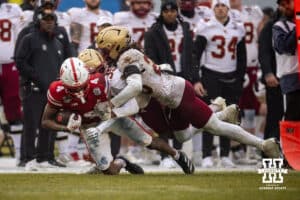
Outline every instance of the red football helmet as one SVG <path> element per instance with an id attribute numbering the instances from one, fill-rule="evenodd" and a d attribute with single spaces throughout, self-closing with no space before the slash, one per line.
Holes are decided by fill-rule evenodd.
<path id="1" fill-rule="evenodd" d="M 152 0 L 127 0 L 127 4 L 129 5 L 131 10 L 137 17 L 142 18 L 146 16 L 151 11 L 153 7 L 153 3 Z"/>
<path id="2" fill-rule="evenodd" d="M 71 58 L 66 59 L 61 66 L 60 73 L 60 79 L 65 87 L 67 92 L 72 96 L 78 98 L 83 102 L 81 103 L 85 103 L 85 98 L 84 100 L 85 94 L 86 89 L 87 91 L 89 77 L 89 73 L 85 66 L 85 64 L 79 59 L 75 57 L 71 57 Z"/>

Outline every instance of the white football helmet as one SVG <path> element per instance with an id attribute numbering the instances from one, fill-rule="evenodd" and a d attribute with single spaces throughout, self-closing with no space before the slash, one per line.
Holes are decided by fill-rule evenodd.
<path id="1" fill-rule="evenodd" d="M 71 57 L 66 59 L 61 66 L 60 73 L 60 79 L 62 82 L 64 86 L 70 94 L 79 98 L 80 98 L 83 103 L 85 102 L 84 97 L 84 91 L 88 83 L 89 77 L 89 73 L 85 66 L 85 64 L 79 59 L 75 57 Z"/>

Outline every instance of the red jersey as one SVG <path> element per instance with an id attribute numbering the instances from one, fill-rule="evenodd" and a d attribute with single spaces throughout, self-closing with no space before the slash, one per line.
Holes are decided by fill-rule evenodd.
<path id="1" fill-rule="evenodd" d="M 54 107 L 60 109 L 68 110 L 81 115 L 82 116 L 83 124 L 88 124 L 94 122 L 98 122 L 102 121 L 94 111 L 94 106 L 98 103 L 107 101 L 105 92 L 104 77 L 100 74 L 96 73 L 96 74 L 91 75 L 89 79 L 88 86 L 85 92 L 85 98 L 86 102 L 82 103 L 80 99 L 75 97 L 68 93 L 61 80 L 52 82 L 48 90 L 47 96 L 49 104 Z"/>

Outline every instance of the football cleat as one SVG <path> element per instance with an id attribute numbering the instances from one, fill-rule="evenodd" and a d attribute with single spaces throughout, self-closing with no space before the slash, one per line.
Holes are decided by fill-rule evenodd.
<path id="1" fill-rule="evenodd" d="M 226 100 L 225 99 L 221 97 L 218 97 L 216 98 L 210 102 L 212 103 L 210 104 L 218 106 L 220 109 L 220 111 L 224 110 L 226 107 Z"/>
<path id="2" fill-rule="evenodd" d="M 281 157 L 281 153 L 279 145 L 275 138 L 270 138 L 265 140 L 264 140 L 262 145 L 262 149 L 265 155 L 270 158 L 279 158 Z"/>
<path id="3" fill-rule="evenodd" d="M 125 170 L 132 174 L 144 174 L 144 172 L 143 168 L 136 164 L 130 162 L 129 160 L 122 156 L 119 156 L 116 158 L 124 160 L 126 164 Z"/>
<path id="4" fill-rule="evenodd" d="M 195 170 L 194 164 L 192 162 L 187 156 L 184 152 L 180 151 L 179 152 L 180 155 L 178 160 L 175 160 L 180 167 L 181 167 L 185 174 L 193 174 Z"/>
<path id="5" fill-rule="evenodd" d="M 236 104 L 232 104 L 228 106 L 224 109 L 224 110 L 220 112 L 220 114 L 218 118 L 223 121 L 230 123 L 239 125 L 240 123 L 240 112 L 239 108 Z"/>

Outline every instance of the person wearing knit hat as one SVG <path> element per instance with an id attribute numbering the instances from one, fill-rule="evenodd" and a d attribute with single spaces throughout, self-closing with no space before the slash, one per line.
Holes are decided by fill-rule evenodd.
<path id="1" fill-rule="evenodd" d="M 157 64 L 162 64 L 166 63 L 170 64 L 174 72 L 174 73 L 191 81 L 194 74 L 193 72 L 192 59 L 192 53 L 193 41 L 191 31 L 188 23 L 182 20 L 178 10 L 178 6 L 176 0 L 166 0 L 162 2 L 161 7 L 160 14 L 156 22 L 152 26 L 145 34 L 145 42 L 144 44 L 145 54 Z M 170 168 L 175 167 L 175 163 L 169 158 L 162 154 L 162 158 L 161 165 L 163 167 Z M 175 140 L 173 140 L 173 144 L 176 149 L 181 149 L 182 144 Z M 166 135 L 159 135 L 167 141 Z"/>
<path id="2" fill-rule="evenodd" d="M 205 90 L 207 91 L 207 95 L 202 97 L 207 103 L 219 96 L 223 97 L 229 105 L 238 103 L 241 93 L 243 80 L 246 68 L 246 54 L 244 36 L 245 38 L 245 30 L 243 24 L 232 19 L 229 15 L 229 0 L 213 0 L 212 5 L 212 9 L 215 15 L 211 19 L 197 24 L 196 33 L 195 49 L 194 49 L 197 66 L 200 66 L 202 76 L 201 81 Z M 212 158 L 213 140 L 213 136 L 208 132 L 204 132 L 208 134 L 203 134 L 203 156 L 202 167 L 209 168 L 213 167 L 214 163 Z M 220 165 L 227 168 L 231 168 L 236 167 L 229 157 L 230 145 L 230 140 L 224 137 L 220 137 Z"/>
<path id="3" fill-rule="evenodd" d="M 225 5 L 226 7 L 230 8 L 230 5 L 229 0 L 213 0 L 211 6 L 212 9 L 214 9 L 216 5 L 221 4 Z"/>
<path id="4" fill-rule="evenodd" d="M 176 0 L 162 0 L 161 7 L 161 12 L 165 10 L 172 10 L 170 9 L 178 10 L 178 6 Z"/>

